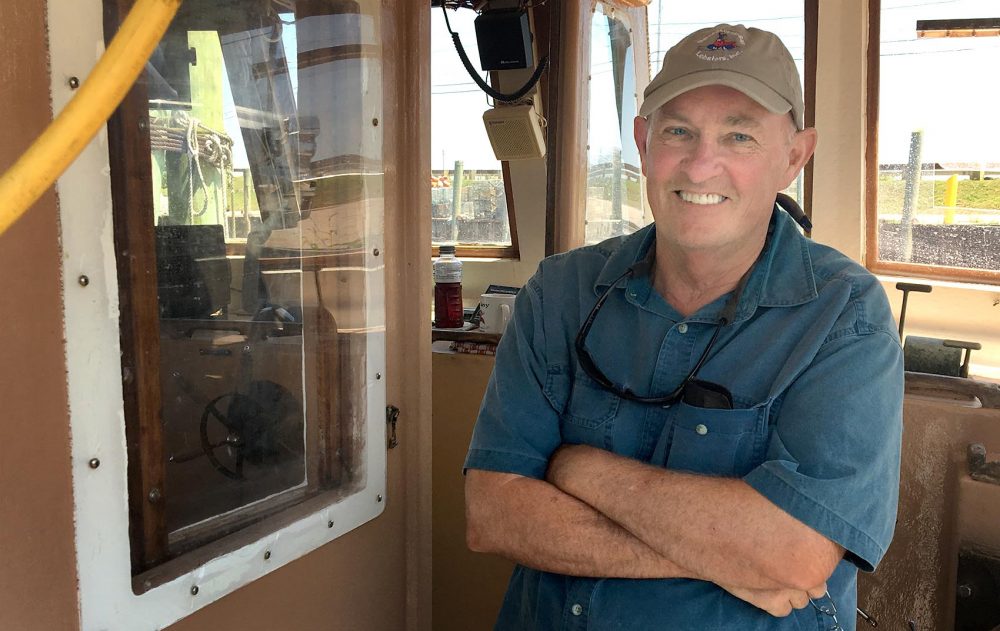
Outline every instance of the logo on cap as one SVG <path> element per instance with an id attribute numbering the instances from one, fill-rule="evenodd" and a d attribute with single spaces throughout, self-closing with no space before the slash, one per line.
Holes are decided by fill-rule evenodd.
<path id="1" fill-rule="evenodd" d="M 740 55 L 745 44 L 745 39 L 739 32 L 719 30 L 698 41 L 698 46 L 695 53 L 698 58 L 707 61 L 725 61 L 730 60 Z"/>

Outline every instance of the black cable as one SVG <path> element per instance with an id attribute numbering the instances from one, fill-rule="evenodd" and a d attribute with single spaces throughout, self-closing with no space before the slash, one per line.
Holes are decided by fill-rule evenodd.
<path id="1" fill-rule="evenodd" d="M 460 40 L 460 36 L 451 29 L 446 6 L 442 1 L 442 9 L 444 13 L 447 30 L 451 35 L 460 59 L 470 75 L 483 91 L 488 95 L 498 101 L 505 102 L 517 101 L 528 93 L 538 81 L 548 62 L 548 56 L 543 57 L 539 62 L 537 67 L 527 83 L 518 90 L 509 94 L 500 92 L 493 89 L 479 76 L 468 57 Z"/>

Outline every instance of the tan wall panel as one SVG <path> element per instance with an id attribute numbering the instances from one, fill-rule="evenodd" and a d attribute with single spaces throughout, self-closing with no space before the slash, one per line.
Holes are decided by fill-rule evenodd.
<path id="1" fill-rule="evenodd" d="M 0 417 L 0 560 L 0 629 L 57 631 L 77 628 L 76 580 L 73 529 L 68 416 L 63 339 L 60 260 L 56 196 L 50 191 L 0 239 L 0 313 L 5 314 L 0 331 L 0 402 L 4 403 Z M 0 121 L 0 173 L 6 170 L 50 121 L 48 58 L 44 2 L 1 2 L 0 13 Z"/>
<path id="2" fill-rule="evenodd" d="M 507 583 L 514 565 L 501 557 L 470 552 L 465 544 L 464 483 L 462 468 L 486 384 L 494 365 L 494 359 L 489 356 L 433 354 L 434 429 L 433 474 L 434 505 L 433 514 L 434 573 L 433 596 L 435 631 L 462 631 L 493 628 Z"/>

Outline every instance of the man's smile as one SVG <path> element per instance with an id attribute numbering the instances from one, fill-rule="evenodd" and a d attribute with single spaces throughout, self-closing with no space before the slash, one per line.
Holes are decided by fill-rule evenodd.
<path id="1" fill-rule="evenodd" d="M 677 190 L 676 193 L 682 201 L 693 204 L 702 205 L 712 205 L 721 203 L 729 198 L 720 194 L 712 193 L 698 193 L 682 190 Z"/>

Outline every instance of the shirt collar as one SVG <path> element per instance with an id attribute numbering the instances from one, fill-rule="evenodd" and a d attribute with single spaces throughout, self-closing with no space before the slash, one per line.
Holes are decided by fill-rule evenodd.
<path id="1" fill-rule="evenodd" d="M 775 207 L 770 222 L 765 246 L 748 280 L 736 312 L 735 322 L 740 322 L 752 316 L 758 306 L 771 307 L 791 307 L 808 302 L 818 297 L 809 249 L 809 242 L 799 231 L 795 222 L 786 212 Z M 600 294 L 617 279 L 631 266 L 653 254 L 655 241 L 655 225 L 651 224 L 626 237 L 618 247 L 611 252 L 594 285 L 594 292 Z M 700 314 L 695 315 L 718 317 L 719 313 L 711 314 Z"/>

